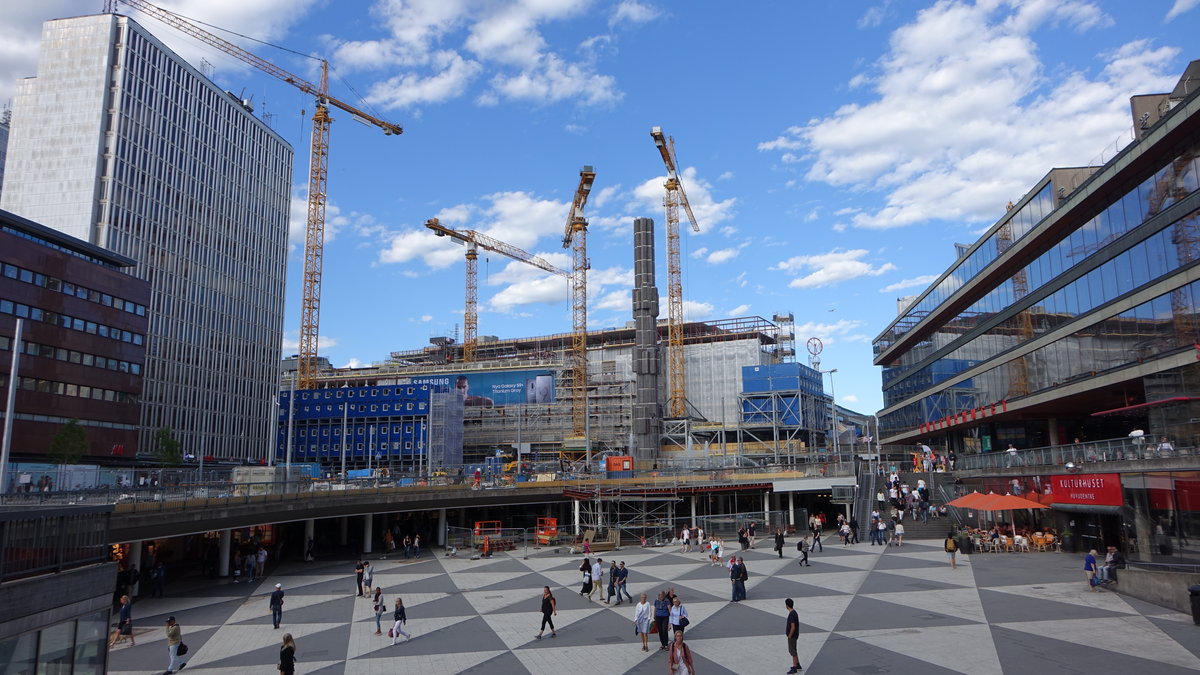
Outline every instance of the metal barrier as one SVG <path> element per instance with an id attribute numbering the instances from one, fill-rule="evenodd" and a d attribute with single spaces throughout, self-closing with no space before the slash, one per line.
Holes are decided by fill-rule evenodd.
<path id="1" fill-rule="evenodd" d="M 1153 460 L 1196 455 L 1196 449 L 1191 447 L 1164 448 L 1147 438 L 1123 437 L 1091 442 L 1049 446 L 1015 451 L 996 451 L 982 454 L 958 455 L 956 470 L 974 470 L 1063 465 L 1069 462 L 1080 463 L 1086 462 L 1090 463 L 1112 461 Z"/>
<path id="2" fill-rule="evenodd" d="M 530 530 L 526 528 L 465 528 L 448 526 L 446 530 L 446 554 L 455 556 L 472 555 L 488 556 L 504 552 L 521 550 L 523 557 L 528 558 L 530 542 Z"/>
<path id="3" fill-rule="evenodd" d="M 0 509 L 0 582 L 71 569 L 107 561 L 108 548 L 108 525 L 112 506 L 36 509 Z"/>

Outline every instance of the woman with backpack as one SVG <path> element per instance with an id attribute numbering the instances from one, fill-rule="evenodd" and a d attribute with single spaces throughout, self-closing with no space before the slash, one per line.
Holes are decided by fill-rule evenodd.
<path id="1" fill-rule="evenodd" d="M 950 530 L 944 542 L 944 547 L 952 569 L 956 569 L 956 556 L 958 549 L 957 543 L 954 537 L 954 531 Z"/>

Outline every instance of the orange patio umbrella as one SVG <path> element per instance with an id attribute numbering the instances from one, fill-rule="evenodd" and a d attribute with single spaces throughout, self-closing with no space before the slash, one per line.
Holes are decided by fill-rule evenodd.
<path id="1" fill-rule="evenodd" d="M 996 496 L 993 492 L 986 495 L 976 491 L 972 492 L 947 503 L 947 506 L 970 509 L 981 510 L 982 508 L 981 504 Z"/>
<path id="2" fill-rule="evenodd" d="M 1022 509 L 1045 509 L 1049 507 L 1038 502 L 1021 497 L 1009 494 L 999 495 L 993 493 L 982 497 L 981 503 L 973 507 L 979 510 L 994 511 L 1004 511 Z"/>

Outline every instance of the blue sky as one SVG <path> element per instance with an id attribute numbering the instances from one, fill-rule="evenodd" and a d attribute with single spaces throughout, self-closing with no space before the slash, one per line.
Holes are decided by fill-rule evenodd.
<path id="1" fill-rule="evenodd" d="M 426 233 L 421 224 L 434 215 L 452 227 L 480 230 L 569 268 L 560 239 L 580 166 L 594 165 L 598 174 L 587 212 L 591 225 L 590 326 L 621 326 L 630 319 L 631 219 L 651 216 L 659 225 L 660 288 L 665 292 L 662 191 L 664 168 L 648 132 L 656 124 L 675 138 L 686 189 L 702 232 L 683 232 L 685 310 L 695 319 L 794 312 L 799 342 L 818 336 L 825 344 L 822 366 L 837 369 L 838 402 L 868 413 L 881 406 L 879 369 L 872 365 L 870 341 L 896 316 L 897 298 L 921 292 L 953 259 L 953 243 L 971 243 L 1052 167 L 1091 164 L 1108 157 L 1130 139 L 1129 95 L 1169 90 L 1195 52 L 1200 0 L 856 1 L 675 2 L 626 0 L 162 0 L 161 5 L 215 25 L 332 60 L 332 95 L 364 105 L 407 131 L 392 138 L 335 113 L 330 164 L 329 219 L 321 320 L 322 353 L 338 366 L 383 361 L 392 350 L 421 347 L 430 337 L 461 332 L 463 285 L 462 249 Z M 142 23 L 195 63 L 209 61 L 219 84 L 252 99 L 297 151 L 284 353 L 294 352 L 297 332 L 310 102 L 302 93 L 143 19 Z M 566 282 L 494 255 L 480 259 L 480 334 L 510 337 L 568 332 L 572 323 Z M 0 101 L 9 100 L 14 79 L 34 74 L 40 21 L 97 11 L 98 0 L 53 0 L 0 7 Z M 315 61 L 233 38 L 287 69 L 315 78 Z"/>

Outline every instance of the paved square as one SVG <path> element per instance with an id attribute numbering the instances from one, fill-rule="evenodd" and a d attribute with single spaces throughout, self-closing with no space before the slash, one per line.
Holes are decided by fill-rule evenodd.
<path id="1" fill-rule="evenodd" d="M 914 541 L 901 548 L 831 546 L 811 556 L 812 567 L 798 567 L 792 541 L 781 560 L 763 548 L 744 552 L 750 574 L 747 601 L 731 604 L 727 569 L 709 565 L 702 553 L 680 554 L 677 549 L 631 547 L 602 556 L 630 567 L 629 593 L 650 595 L 673 585 L 691 615 L 686 637 L 701 673 L 784 673 L 790 664 L 783 635 L 785 597 L 794 597 L 801 621 L 799 647 L 804 672 L 867 675 L 874 673 L 943 673 L 1124 672 L 1164 674 L 1200 671 L 1200 629 L 1185 615 L 1111 592 L 1090 593 L 1082 577 L 1082 556 L 1046 553 L 960 555 L 959 570 L 950 570 L 939 542 Z M 298 644 L 297 674 L 445 673 L 664 673 L 667 661 L 652 634 L 650 653 L 642 652 L 632 626 L 633 605 L 609 606 L 580 597 L 579 556 L 535 552 L 528 560 L 503 555 L 487 560 L 427 557 L 417 561 L 371 560 L 389 608 L 398 593 L 404 599 L 412 639 L 390 647 L 390 639 L 376 635 L 370 600 L 354 597 L 353 560 L 283 565 L 259 583 L 201 582 L 179 590 L 170 598 L 141 600 L 133 607 L 138 645 L 117 647 L 110 655 L 109 672 L 118 675 L 161 673 L 167 664 L 163 619 L 172 613 L 183 627 L 189 673 L 275 673 L 281 634 L 291 632 Z M 550 585 L 558 601 L 557 639 L 536 640 L 542 585 Z M 287 592 L 282 629 L 273 630 L 266 598 L 277 581 Z M 390 610 L 383 618 L 384 633 L 391 624 Z"/>

